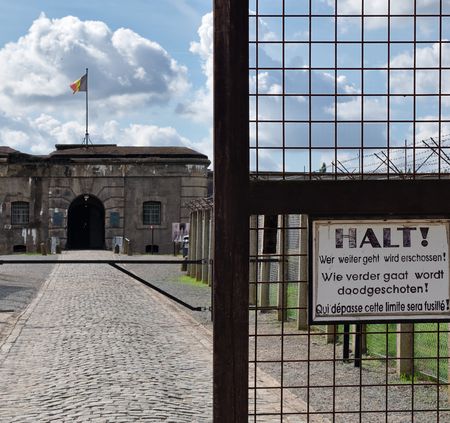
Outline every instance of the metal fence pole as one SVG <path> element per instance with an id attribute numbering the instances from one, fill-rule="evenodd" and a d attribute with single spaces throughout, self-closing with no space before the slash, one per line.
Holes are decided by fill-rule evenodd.
<path id="1" fill-rule="evenodd" d="M 248 96 L 249 92 L 248 69 L 248 11 L 249 5 L 247 0 L 214 0 L 214 168 L 214 241 L 214 344 L 213 369 L 214 381 L 213 418 L 216 423 L 228 422 L 243 423 L 248 421 L 248 358 L 249 354 L 248 339 L 249 330 L 248 295 L 249 268 L 248 264 L 249 246 L 249 215 L 248 208 L 249 186 L 249 126 L 248 121 L 249 111 Z"/>

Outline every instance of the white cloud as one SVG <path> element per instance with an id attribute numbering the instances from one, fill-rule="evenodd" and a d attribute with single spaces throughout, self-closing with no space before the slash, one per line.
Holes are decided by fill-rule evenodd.
<path id="1" fill-rule="evenodd" d="M 104 124 L 102 130 L 106 142 L 115 142 L 121 145 L 130 145 L 130 140 L 133 140 L 133 145 L 142 146 L 177 146 L 188 147 L 207 155 L 211 161 L 213 157 L 212 134 L 212 128 L 210 128 L 209 134 L 202 139 L 193 142 L 187 138 L 180 135 L 176 129 L 172 127 L 160 127 L 152 125 L 131 124 L 123 129 L 117 121 L 112 120 Z"/>
<path id="2" fill-rule="evenodd" d="M 124 128 L 118 136 L 116 135 L 115 139 L 120 139 L 119 144 L 124 145 L 129 145 L 129 140 L 132 139 L 134 145 L 141 146 L 192 146 L 192 143 L 187 138 L 181 137 L 173 127 L 160 127 L 153 125 L 146 125 L 132 124 L 128 127 Z"/>
<path id="3" fill-rule="evenodd" d="M 28 114 L 36 109 L 50 113 L 73 100 L 68 94 L 70 90 L 68 85 L 84 73 L 84 67 L 88 67 L 90 71 L 89 91 L 92 105 L 97 101 L 111 108 L 110 112 L 117 110 L 116 105 L 121 96 L 139 95 L 140 104 L 151 105 L 168 101 L 173 97 L 183 93 L 188 87 L 186 68 L 180 65 L 157 43 L 142 37 L 129 29 L 121 28 L 112 32 L 105 23 L 97 21 L 82 21 L 76 17 L 68 16 L 58 19 L 50 19 L 42 14 L 30 27 L 28 33 L 15 42 L 6 44 L 0 51 L 0 77 L 3 82 L 0 88 L 1 106 L 7 114 Z"/>
<path id="4" fill-rule="evenodd" d="M 249 89 L 251 93 L 255 93 L 257 88 L 259 94 L 282 94 L 282 89 L 281 82 L 280 78 L 276 78 L 275 76 L 270 74 L 267 72 L 259 72 L 257 77 L 255 76 L 250 77 L 249 82 Z"/>
<path id="5" fill-rule="evenodd" d="M 448 66 L 450 63 L 450 47 L 447 43 L 443 43 L 440 47 L 439 43 L 435 43 L 424 47 L 418 47 L 416 50 L 416 65 L 418 68 L 425 67 L 435 68 L 435 70 L 431 69 L 426 70 L 416 69 L 416 93 L 426 93 L 437 94 L 439 89 L 439 75 L 438 71 L 440 50 L 442 51 L 442 66 Z M 393 70 L 391 73 L 391 89 L 393 93 L 413 94 L 413 71 L 412 70 Z M 412 68 L 414 60 L 412 56 L 413 53 L 405 51 L 391 58 L 391 68 Z M 445 93 L 450 85 L 449 79 L 450 75 L 444 71 L 442 73 L 442 89 Z"/>
<path id="6" fill-rule="evenodd" d="M 84 92 L 73 96 L 68 85 L 84 73 L 85 67 L 89 67 L 90 133 L 94 142 L 111 142 L 123 145 L 171 145 L 186 146 L 201 151 L 211 139 L 201 139 L 196 143 L 181 135 L 176 128 L 168 126 L 159 127 L 156 122 L 149 122 L 146 116 L 162 115 L 166 107 L 168 114 L 174 113 L 173 107 L 181 98 L 185 98 L 191 88 L 186 67 L 176 62 L 163 47 L 156 42 L 145 38 L 130 29 L 122 28 L 113 31 L 102 21 L 81 21 L 78 17 L 68 16 L 58 19 L 51 19 L 42 14 L 32 24 L 27 33 L 15 42 L 8 43 L 0 49 L 0 143 L 27 152 L 45 154 L 52 150 L 55 143 L 81 143 L 85 132 L 84 121 Z M 210 117 L 212 106 L 212 13 L 205 16 L 199 30 L 200 42 L 192 44 L 191 51 L 200 55 L 207 80 L 205 87 L 196 96 L 197 105 Z M 133 123 L 134 117 L 140 123 Z"/>
<path id="7" fill-rule="evenodd" d="M 0 145 L 7 145 L 22 151 L 28 150 L 35 154 L 44 154 L 54 149 L 54 144 L 74 144 L 81 143 L 85 128 L 76 121 L 62 122 L 46 113 L 35 118 L 22 121 L 16 128 L 4 127 L 0 128 Z M 124 127 L 114 120 L 110 120 L 99 126 L 94 124 L 92 128 L 93 132 L 102 134 L 102 139 L 98 141 L 123 145 L 148 146 L 183 146 L 202 151 L 197 144 L 179 134 L 174 127 L 159 127 L 155 125 L 133 124 Z M 201 140 L 200 146 L 205 147 L 205 140 Z"/>
<path id="8" fill-rule="evenodd" d="M 212 124 L 213 110 L 213 14 L 209 13 L 203 16 L 201 25 L 198 30 L 199 40 L 191 43 L 190 48 L 191 52 L 199 56 L 202 63 L 202 69 L 203 73 L 206 77 L 206 83 L 194 94 L 193 99 L 188 102 L 185 101 L 179 104 L 178 109 L 179 113 L 189 116 L 196 122 L 204 122 Z"/>
<path id="9" fill-rule="evenodd" d="M 367 15 L 388 15 L 388 0 L 366 0 L 364 3 L 364 13 Z M 361 0 L 340 0 L 338 3 L 338 10 L 339 14 L 358 15 L 362 13 Z M 391 14 L 414 14 L 414 0 L 396 0 L 390 2 L 390 10 Z M 417 0 L 417 8 L 419 13 L 434 13 L 439 12 L 439 0 Z M 334 7 L 335 0 L 327 0 L 330 7 Z M 448 4 L 450 0 L 443 0 L 443 4 Z"/>
<path id="10" fill-rule="evenodd" d="M 0 131 L 0 139 L 5 139 L 10 140 L 10 143 L 16 147 L 26 146 L 29 140 L 29 138 L 28 134 L 22 131 L 14 130 L 7 128 L 2 128 Z"/>

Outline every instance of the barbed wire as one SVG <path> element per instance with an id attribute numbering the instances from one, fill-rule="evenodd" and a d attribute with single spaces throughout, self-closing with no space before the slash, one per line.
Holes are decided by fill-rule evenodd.
<path id="1" fill-rule="evenodd" d="M 416 142 L 405 143 L 405 146 L 397 146 L 383 149 L 362 155 L 357 155 L 351 158 L 343 158 L 329 164 L 325 163 L 326 169 L 321 169 L 320 173 L 330 173 L 328 172 L 347 174 L 360 174 L 395 173 L 399 174 L 432 173 L 450 173 L 450 134 L 445 134 L 440 137 L 440 143 L 438 137 L 432 137 Z M 444 149 L 449 148 L 448 152 Z"/>

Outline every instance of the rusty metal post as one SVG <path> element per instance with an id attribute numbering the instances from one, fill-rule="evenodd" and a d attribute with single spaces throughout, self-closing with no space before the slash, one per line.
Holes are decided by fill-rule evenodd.
<path id="1" fill-rule="evenodd" d="M 213 419 L 215 423 L 243 423 L 248 421 L 248 354 L 249 314 L 248 309 L 249 291 L 248 287 L 249 275 L 248 257 L 249 253 L 249 215 L 248 208 L 249 186 L 249 128 L 248 119 L 249 115 L 248 48 L 248 0 L 214 0 L 214 196 L 214 293 L 213 312 L 214 316 L 213 397 Z"/>

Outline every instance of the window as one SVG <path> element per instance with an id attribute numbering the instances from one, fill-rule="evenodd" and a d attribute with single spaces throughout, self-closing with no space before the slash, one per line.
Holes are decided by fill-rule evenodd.
<path id="1" fill-rule="evenodd" d="M 143 203 L 143 225 L 160 225 L 161 221 L 161 203 L 154 201 L 148 201 Z"/>
<path id="2" fill-rule="evenodd" d="M 27 202 L 18 201 L 16 202 L 12 202 L 11 205 L 11 224 L 14 225 L 25 225 L 29 223 L 29 203 Z"/>

